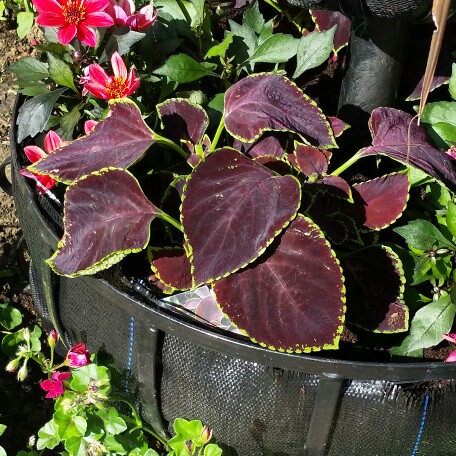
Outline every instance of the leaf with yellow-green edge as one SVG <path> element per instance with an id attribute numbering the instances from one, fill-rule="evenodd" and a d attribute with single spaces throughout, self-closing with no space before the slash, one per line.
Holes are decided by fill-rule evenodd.
<path id="1" fill-rule="evenodd" d="M 188 243 L 195 286 L 214 281 L 239 269 L 258 258 L 272 241 L 296 215 L 300 202 L 300 185 L 297 179 L 290 175 L 278 176 L 271 170 L 247 157 L 237 150 L 224 148 L 214 152 L 204 159 L 193 171 L 188 179 L 184 190 L 181 213 L 181 219 L 185 238 Z"/>
<path id="2" fill-rule="evenodd" d="M 47 262 L 57 274 L 72 277 L 93 274 L 109 267 L 118 262 L 130 253 L 142 251 L 149 242 L 150 222 L 162 212 L 145 197 L 136 179 L 126 170 L 112 168 L 103 170 L 81 178 L 69 186 L 65 194 L 64 215 L 64 233 L 57 250 Z"/>
<path id="3" fill-rule="evenodd" d="M 315 146 L 325 148 L 332 148 L 336 147 L 332 129 L 329 122 L 316 103 L 306 95 L 289 79 L 276 73 L 262 73 L 243 78 L 228 89 L 225 95 L 225 125 L 228 132 L 234 137 L 244 142 L 250 143 L 255 141 L 266 131 L 280 131 L 295 132 Z"/>
<path id="4" fill-rule="evenodd" d="M 341 256 L 341 263 L 346 277 L 347 297 L 347 322 L 374 332 L 385 333 L 394 333 L 407 331 L 409 323 L 409 311 L 403 300 L 403 295 L 405 280 L 402 264 L 397 254 L 389 247 L 381 245 L 367 247 L 345 255 Z"/>
<path id="5" fill-rule="evenodd" d="M 306 352 L 338 348 L 338 341 L 343 328 L 345 309 L 345 287 L 341 268 L 335 254 L 319 228 L 308 218 L 299 214 L 258 260 L 246 268 L 216 282 L 213 286 L 217 301 L 223 311 L 234 324 L 254 341 L 271 349 L 289 352 Z"/>
<path id="6" fill-rule="evenodd" d="M 108 167 L 127 168 L 140 159 L 146 151 L 157 139 L 155 133 L 145 124 L 139 109 L 133 102 L 124 99 L 111 104 L 110 115 L 96 125 L 90 133 L 54 151 L 29 167 L 32 172 L 49 175 L 61 182 L 70 183 L 81 177 Z"/>

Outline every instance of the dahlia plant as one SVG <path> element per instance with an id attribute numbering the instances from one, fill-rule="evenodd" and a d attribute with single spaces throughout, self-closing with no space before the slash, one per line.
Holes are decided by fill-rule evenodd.
<path id="1" fill-rule="evenodd" d="M 39 59 L 26 58 L 10 68 L 18 77 L 21 92 L 29 97 L 20 108 L 17 121 L 19 142 L 39 141 L 51 128 L 66 143 L 26 167 L 26 172 L 58 181 L 52 192 L 63 207 L 63 230 L 60 244 L 48 263 L 55 273 L 71 277 L 95 273 L 117 266 L 130 284 L 140 283 L 153 305 L 168 294 L 167 303 L 183 306 L 178 296 L 187 291 L 205 294 L 205 311 L 198 317 L 210 324 L 229 327 L 270 349 L 299 353 L 338 348 L 343 331 L 367 338 L 383 334 L 386 348 L 398 355 L 415 356 L 445 340 L 443 334 L 451 332 L 456 309 L 453 299 L 453 260 L 456 252 L 453 201 L 456 176 L 450 151 L 455 142 L 443 120 L 426 108 L 418 124 L 411 103 L 407 112 L 383 106 L 370 113 L 371 140 L 353 149 L 358 140 L 343 119 L 338 118 L 333 94 L 341 90 L 338 79 L 326 80 L 321 75 L 343 71 L 343 53 L 351 31 L 351 20 L 338 12 L 282 10 L 279 4 L 237 1 L 235 5 L 206 3 L 202 0 L 157 0 L 155 4 L 135 5 L 130 1 L 102 0 L 71 1 L 37 0 L 38 18 L 48 41 L 36 47 L 43 53 Z M 452 111 L 455 101 L 439 108 Z M 420 284 L 414 297 L 407 291 Z M 311 94 L 325 106 L 325 114 Z M 412 223 L 416 215 L 426 223 Z M 423 210 L 422 197 L 430 204 Z M 433 127 L 432 139 L 425 127 Z"/>

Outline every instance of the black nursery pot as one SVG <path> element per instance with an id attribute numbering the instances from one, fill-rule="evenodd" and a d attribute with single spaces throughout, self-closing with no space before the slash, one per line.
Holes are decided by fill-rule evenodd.
<path id="1" fill-rule="evenodd" d="M 252 456 L 268 455 L 283 456 L 349 455 L 362 456 L 447 456 L 456 455 L 456 364 L 430 363 L 387 364 L 334 360 L 322 357 L 274 352 L 235 336 L 212 329 L 173 313 L 98 276 L 72 279 L 56 276 L 44 262 L 54 252 L 58 241 L 57 228 L 43 209 L 30 182 L 20 174 L 23 153 L 16 141 L 16 115 L 22 99 L 17 99 L 11 132 L 13 190 L 18 216 L 31 256 L 31 283 L 36 305 L 46 327 L 57 326 L 69 345 L 83 340 L 93 352 L 102 350 L 112 356 L 125 393 L 137 399 L 143 414 L 158 432 L 167 433 L 174 418 L 199 419 L 213 428 L 214 434 L 225 455 Z"/>

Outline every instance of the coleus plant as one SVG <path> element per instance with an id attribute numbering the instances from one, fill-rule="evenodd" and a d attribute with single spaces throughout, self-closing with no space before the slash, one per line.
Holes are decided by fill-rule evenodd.
<path id="1" fill-rule="evenodd" d="M 29 170 L 67 184 L 64 206 L 64 234 L 57 251 L 47 262 L 56 273 L 71 277 L 95 273 L 112 265 L 129 254 L 149 247 L 153 284 L 166 294 L 207 285 L 212 287 L 218 304 L 231 321 L 254 341 L 280 351 L 306 352 L 337 347 L 344 321 L 381 334 L 408 330 L 408 309 L 403 300 L 404 278 L 402 264 L 397 254 L 389 247 L 372 241 L 370 235 L 393 224 L 403 213 L 409 197 L 410 181 L 407 169 L 411 167 L 421 170 L 453 191 L 456 187 L 456 175 L 448 155 L 432 146 L 422 128 L 412 122 L 412 115 L 390 108 L 377 108 L 371 116 L 372 145 L 359 151 L 344 164 L 330 174 L 329 167 L 338 136 L 346 127 L 339 119 L 329 118 L 291 80 L 277 73 L 261 73 L 247 76 L 230 87 L 224 97 L 224 115 L 212 139 L 207 138 L 208 115 L 201 106 L 182 98 L 170 98 L 156 107 L 162 124 L 159 132 L 151 130 L 142 118 L 140 109 L 128 99 L 111 101 L 109 115 L 84 136 L 58 149 L 30 166 Z M 408 167 L 352 185 L 339 175 L 360 158 L 385 155 Z M 149 186 L 162 190 L 162 196 L 153 202 L 146 196 Z M 162 221 L 165 229 L 151 233 L 151 224 L 156 218 Z M 169 162 L 160 166 L 158 159 L 163 154 Z"/>

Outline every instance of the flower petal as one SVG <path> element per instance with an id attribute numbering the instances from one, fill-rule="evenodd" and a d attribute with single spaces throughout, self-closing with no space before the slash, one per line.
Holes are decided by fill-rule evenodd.
<path id="1" fill-rule="evenodd" d="M 89 82 L 94 83 L 100 85 L 104 87 L 110 80 L 110 78 L 105 71 L 100 65 L 96 64 L 92 64 L 88 66 Z"/>
<path id="2" fill-rule="evenodd" d="M 119 6 L 124 10 L 127 16 L 129 16 L 133 14 L 135 10 L 135 5 L 133 1 L 134 0 L 120 0 L 119 2 Z"/>
<path id="3" fill-rule="evenodd" d="M 97 43 L 97 37 L 96 33 L 94 29 L 81 22 L 81 23 L 78 24 L 77 29 L 77 35 L 79 40 L 84 44 L 91 47 L 95 47 Z"/>
<path id="4" fill-rule="evenodd" d="M 52 13 L 61 14 L 62 10 L 62 8 L 60 4 L 55 0 L 33 0 L 33 3 L 35 7 L 39 13 L 43 12 L 47 12 Z"/>
<path id="5" fill-rule="evenodd" d="M 129 75 L 128 76 L 127 84 L 128 90 L 125 96 L 129 96 L 130 95 L 136 91 L 140 84 L 140 79 L 136 77 L 136 73 L 134 68 L 132 68 Z"/>
<path id="6" fill-rule="evenodd" d="M 101 12 L 93 12 L 89 14 L 86 15 L 86 20 L 85 18 L 84 24 L 88 26 L 101 27 L 108 27 L 114 25 L 115 21 L 114 20 L 108 13 L 100 11 Z"/>
<path id="7" fill-rule="evenodd" d="M 87 120 L 84 125 L 84 131 L 86 135 L 90 133 L 93 129 L 99 122 L 94 120 Z"/>
<path id="8" fill-rule="evenodd" d="M 45 137 L 44 142 L 44 146 L 47 153 L 53 152 L 55 150 L 63 146 L 64 144 L 63 140 L 61 139 L 59 135 L 52 130 L 50 130 Z"/>
<path id="9" fill-rule="evenodd" d="M 445 362 L 456 362 L 456 350 L 454 351 L 446 358 Z"/>
<path id="10" fill-rule="evenodd" d="M 65 45 L 69 44 L 76 35 L 77 31 L 77 28 L 75 24 L 65 24 L 58 32 L 58 40 L 61 44 Z"/>
<path id="11" fill-rule="evenodd" d="M 101 84 L 91 83 L 89 82 L 84 85 L 84 90 L 85 90 L 93 95 L 98 98 L 105 99 L 109 99 L 109 97 L 104 86 L 99 85 Z"/>
<path id="12" fill-rule="evenodd" d="M 456 343 L 456 333 L 446 333 L 448 334 L 443 334 L 442 336 L 444 339 L 454 343 Z"/>
<path id="13" fill-rule="evenodd" d="M 116 50 L 112 55 L 111 59 L 111 63 L 114 75 L 123 79 L 127 79 L 128 75 L 127 67 L 126 66 L 122 58 Z"/>
<path id="14" fill-rule="evenodd" d="M 65 25 L 66 24 L 64 19 L 63 16 L 52 12 L 40 12 L 36 19 L 36 22 L 38 25 L 50 27 L 61 27 Z"/>
<path id="15" fill-rule="evenodd" d="M 83 3 L 86 9 L 86 13 L 90 13 L 99 11 L 103 11 L 109 4 L 109 0 L 87 0 Z"/>
<path id="16" fill-rule="evenodd" d="M 39 147 L 34 145 L 30 145 L 32 146 L 28 146 L 24 147 L 24 152 L 28 159 L 31 163 L 34 163 L 47 155 L 46 152 Z"/>

